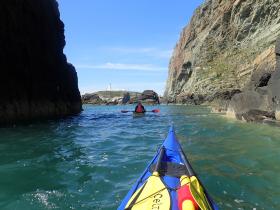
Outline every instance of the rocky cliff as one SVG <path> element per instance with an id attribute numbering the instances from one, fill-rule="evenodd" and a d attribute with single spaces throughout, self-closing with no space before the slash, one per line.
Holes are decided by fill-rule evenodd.
<path id="1" fill-rule="evenodd" d="M 249 81 L 252 73 L 263 61 L 267 61 L 267 57 L 272 58 L 271 68 L 275 67 L 275 57 L 273 53 L 275 41 L 280 32 L 280 2 L 277 0 L 208 0 L 202 6 L 197 9 L 188 26 L 184 28 L 179 41 L 176 46 L 170 62 L 169 75 L 165 94 L 171 97 L 192 93 L 208 96 L 214 93 L 238 88 L 243 88 Z"/>
<path id="2" fill-rule="evenodd" d="M 81 110 L 81 103 L 80 94 L 78 88 L 77 75 L 74 67 L 68 63 L 66 57 L 63 53 L 63 49 L 65 45 L 64 29 L 64 25 L 61 20 L 56 0 L 3 0 L 0 3 L 0 108 L 0 123 L 10 123 L 28 120 L 59 117 L 79 113 Z"/>
<path id="3" fill-rule="evenodd" d="M 181 34 L 180 39 L 175 48 L 170 62 L 169 71 L 165 94 L 169 101 L 200 104 L 205 102 L 217 105 L 220 110 L 226 110 L 229 106 L 229 102 L 235 95 L 248 90 L 254 91 L 258 88 L 265 87 L 272 82 L 272 76 L 276 69 L 276 60 L 275 46 L 277 37 L 280 36 L 280 0 L 206 0 L 195 12 L 188 26 L 184 28 Z M 269 110 L 268 105 L 261 108 L 261 110 Z"/>

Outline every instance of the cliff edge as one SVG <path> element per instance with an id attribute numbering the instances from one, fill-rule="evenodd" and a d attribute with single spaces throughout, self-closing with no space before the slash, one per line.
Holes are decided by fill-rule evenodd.
<path id="1" fill-rule="evenodd" d="M 276 79 L 277 59 L 276 52 L 278 47 L 276 41 L 280 34 L 280 2 L 277 0 L 206 0 L 195 12 L 189 24 L 183 30 L 170 60 L 169 73 L 165 92 L 165 96 L 170 102 L 200 104 L 204 103 L 214 106 L 221 111 L 230 111 L 240 119 L 240 114 L 238 109 L 241 105 L 236 104 L 241 103 L 244 107 L 242 114 L 247 113 L 252 110 L 264 111 L 268 115 L 275 111 L 276 100 L 272 101 L 276 93 L 272 93 L 271 88 L 278 80 Z M 246 105 L 236 96 L 241 94 L 254 95 L 255 93 L 260 94 L 252 97 L 266 97 L 267 103 L 257 106 L 251 107 L 252 100 Z M 234 98 L 234 102 L 230 102 Z"/>
<path id="2" fill-rule="evenodd" d="M 54 0 L 24 0 L 20 1 L 14 0 L 2 0 L 0 4 L 0 75 L 0 124 L 11 123 L 22 121 L 28 121 L 36 119 L 47 119 L 65 116 L 79 113 L 81 110 L 81 99 L 78 87 L 77 75 L 74 67 L 68 63 L 66 57 L 63 53 L 63 49 L 65 45 L 64 29 L 64 25 L 60 18 L 58 7 L 58 3 Z"/>

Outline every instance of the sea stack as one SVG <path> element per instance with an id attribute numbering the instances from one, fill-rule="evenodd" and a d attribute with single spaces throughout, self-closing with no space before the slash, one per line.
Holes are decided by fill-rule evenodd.
<path id="1" fill-rule="evenodd" d="M 279 43 L 277 40 L 280 35 L 280 1 L 274 0 L 206 0 L 195 12 L 190 22 L 183 30 L 179 40 L 175 48 L 170 62 L 168 79 L 165 92 L 165 96 L 170 102 L 181 103 L 208 104 L 220 111 L 228 111 L 228 115 L 240 119 L 248 121 L 256 121 L 268 118 L 275 118 L 276 110 L 279 110 L 277 88 L 279 85 L 278 73 L 279 69 Z"/>
<path id="2" fill-rule="evenodd" d="M 76 114 L 81 111 L 81 100 L 78 83 L 75 67 L 68 63 L 63 51 L 65 44 L 64 29 L 64 25 L 60 18 L 60 14 L 58 8 L 58 3 L 54 0 L 2 0 L 0 3 L 0 66 L 1 70 L 0 83 L 0 124 L 5 124 L 16 123 L 22 121 L 27 121 L 56 118 Z"/>

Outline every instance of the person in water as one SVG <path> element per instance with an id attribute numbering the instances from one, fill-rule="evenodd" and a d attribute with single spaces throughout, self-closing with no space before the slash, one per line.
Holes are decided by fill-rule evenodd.
<path id="1" fill-rule="evenodd" d="M 146 111 L 144 107 L 140 101 L 139 101 L 136 107 L 135 108 L 135 112 L 138 113 L 145 113 Z"/>

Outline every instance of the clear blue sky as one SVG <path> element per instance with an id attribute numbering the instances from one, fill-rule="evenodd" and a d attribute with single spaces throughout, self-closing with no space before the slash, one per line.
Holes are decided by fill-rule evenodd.
<path id="1" fill-rule="evenodd" d="M 66 46 L 64 50 L 69 62 L 75 66 L 79 77 L 79 86 L 81 93 L 97 91 L 106 89 L 111 82 L 112 89 L 122 89 L 140 91 L 147 89 L 151 89 L 155 90 L 161 94 L 164 92 L 165 83 L 167 78 L 169 60 L 173 49 L 179 37 L 181 30 L 189 21 L 194 11 L 204 0 L 92 0 L 58 0 L 62 20 L 65 24 Z"/>

